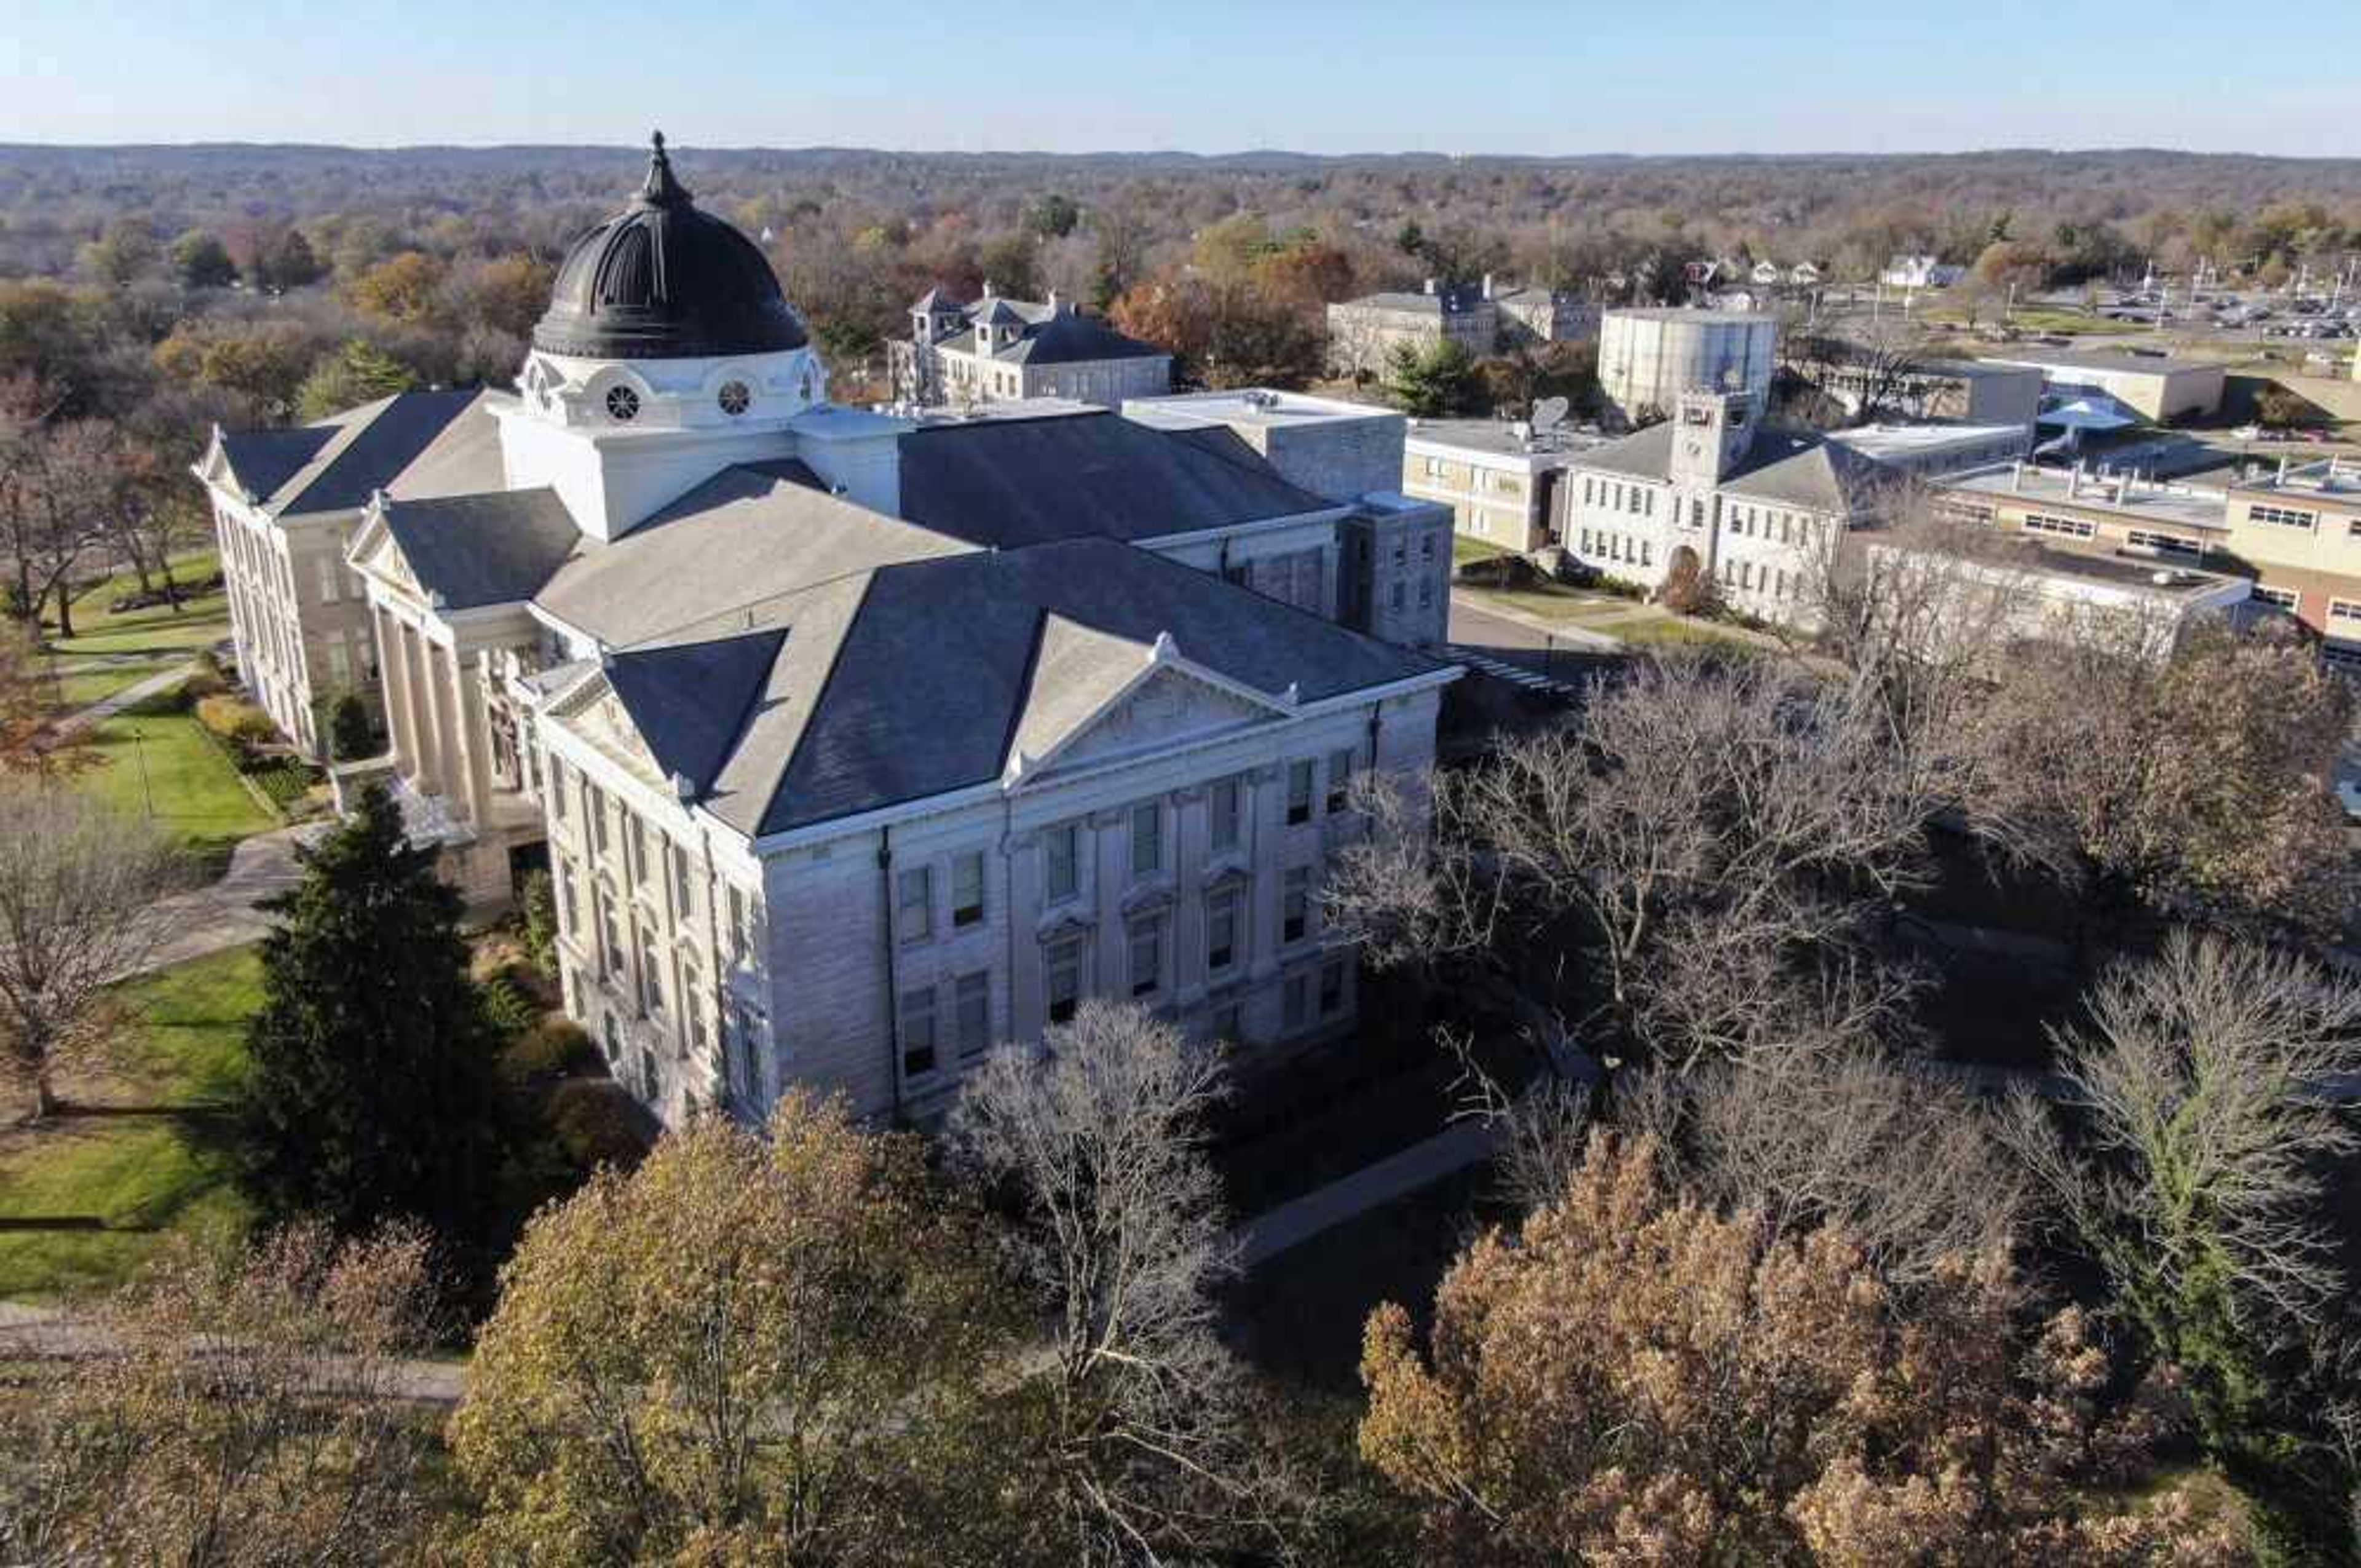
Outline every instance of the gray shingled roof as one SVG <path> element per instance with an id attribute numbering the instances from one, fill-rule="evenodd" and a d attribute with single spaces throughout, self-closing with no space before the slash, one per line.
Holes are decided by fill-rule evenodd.
<path id="1" fill-rule="evenodd" d="M 500 395 L 475 389 L 401 392 L 297 430 L 225 433 L 222 444 L 235 480 L 276 516 L 290 516 L 358 510 L 380 488 L 396 497 L 461 494 L 499 488 L 502 481 L 495 429 L 488 409 Z"/>
<path id="2" fill-rule="evenodd" d="M 783 831 L 988 782 L 1004 775 L 1012 744 L 1037 708 L 1071 723 L 1110 690 L 1108 663 L 1130 645 L 1135 668 L 1145 669 L 1159 633 L 1171 634 L 1180 656 L 1277 701 L 1291 685 L 1305 702 L 1411 678 L 1441 668 L 1434 663 L 1166 559 L 1103 539 L 1083 539 L 1019 550 L 968 553 L 883 566 L 793 609 L 784 625 L 731 638 L 642 650 L 614 657 L 633 689 L 626 708 L 650 714 L 649 745 L 664 766 L 688 773 L 719 817 L 751 836 Z M 763 657 L 772 668 L 761 697 L 750 699 L 746 666 Z M 708 763 L 711 737 L 728 729 L 736 734 L 727 758 Z M 693 717 L 673 711 L 686 703 L 707 709 Z"/>
<path id="3" fill-rule="evenodd" d="M 1334 503 L 1289 483 L 1255 450 L 1226 427 L 1181 433 L 1151 427 L 1108 411 L 925 426 L 900 437 L 902 516 L 921 526 L 981 545 L 1003 549 L 1089 535 L 1137 541 L 1329 510 Z"/>
<path id="4" fill-rule="evenodd" d="M 1832 514 L 1857 510 L 1872 499 L 1875 488 L 1902 479 L 1901 470 L 1817 435 L 1790 433 L 1759 428 L 1747 453 L 1720 488 L 1732 494 Z M 1568 466 L 1575 470 L 1609 473 L 1662 482 L 1669 477 L 1675 422 L 1666 421 L 1577 455 Z"/>
<path id="5" fill-rule="evenodd" d="M 466 609 L 529 600 L 576 551 L 582 536 L 569 512 L 553 489 L 545 488 L 403 501 L 388 499 L 380 516 L 421 588 L 440 597 L 444 609 Z"/>
<path id="6" fill-rule="evenodd" d="M 1169 350 L 1119 333 L 1097 318 L 1074 312 L 1061 312 L 1031 326 L 1020 339 L 999 355 L 1002 359 L 1013 362 L 1045 365 L 1167 356 Z"/>
<path id="7" fill-rule="evenodd" d="M 534 598 L 547 613 L 613 647 L 634 646 L 718 618 L 750 616 L 767 601 L 894 561 L 965 550 L 971 546 L 867 510 L 813 487 L 801 463 L 731 466 L 697 486 L 616 542 L 584 547 Z"/>
<path id="8" fill-rule="evenodd" d="M 1447 311 L 1455 314 L 1472 313 L 1483 302 L 1479 293 L 1472 290 L 1455 290 L 1435 293 L 1403 291 L 1381 291 L 1347 302 L 1347 306 L 1391 312 L 1439 316 Z"/>

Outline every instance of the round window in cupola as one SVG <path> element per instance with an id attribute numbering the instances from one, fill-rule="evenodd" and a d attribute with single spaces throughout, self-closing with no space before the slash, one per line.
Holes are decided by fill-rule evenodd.
<path id="1" fill-rule="evenodd" d="M 750 409 L 752 400 L 751 390 L 744 381 L 733 379 L 723 384 L 718 390 L 717 400 L 722 413 L 734 418 L 743 415 Z"/>
<path id="2" fill-rule="evenodd" d="M 605 393 L 604 406 L 609 418 L 618 422 L 628 422 L 636 418 L 641 409 L 641 400 L 636 390 L 628 385 L 616 385 Z"/>

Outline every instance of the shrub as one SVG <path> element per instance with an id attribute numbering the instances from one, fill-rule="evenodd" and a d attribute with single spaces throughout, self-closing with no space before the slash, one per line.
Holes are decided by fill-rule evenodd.
<path id="1" fill-rule="evenodd" d="M 521 1033 L 499 1056 L 500 1076 L 514 1085 L 567 1074 L 598 1062 L 598 1053 L 586 1031 L 570 1020 L 556 1017 L 535 1025 Z"/>
<path id="2" fill-rule="evenodd" d="M 268 714 L 257 706 L 223 693 L 203 697 L 196 705 L 196 718 L 206 729 L 227 741 L 246 746 L 266 743 L 277 736 L 276 727 Z"/>
<path id="3" fill-rule="evenodd" d="M 358 695 L 347 691 L 335 697 L 330 706 L 327 719 L 331 755 L 337 762 L 354 762 L 375 755 L 379 748 L 379 737 L 366 704 Z"/>
<path id="4" fill-rule="evenodd" d="M 200 701 L 224 694 L 227 688 L 227 681 L 216 666 L 209 669 L 201 665 L 187 677 L 181 688 L 185 696 L 192 701 Z"/>
<path id="5" fill-rule="evenodd" d="M 547 1102 L 548 1120 L 560 1145 L 577 1166 L 587 1170 L 603 1164 L 633 1165 L 646 1147 L 639 1131 L 637 1112 L 623 1091 L 614 1083 L 588 1080 L 568 1080 L 552 1091 Z"/>
<path id="6" fill-rule="evenodd" d="M 553 881 L 546 870 L 536 870 L 528 873 L 522 885 L 522 927 L 524 944 L 533 964 L 545 975 L 555 973 L 557 922 Z"/>
<path id="7" fill-rule="evenodd" d="M 518 1036 L 533 1027 L 538 1019 L 541 1009 L 532 997 L 506 975 L 500 975 L 479 985 L 486 1014 L 496 1030 L 504 1036 Z"/>

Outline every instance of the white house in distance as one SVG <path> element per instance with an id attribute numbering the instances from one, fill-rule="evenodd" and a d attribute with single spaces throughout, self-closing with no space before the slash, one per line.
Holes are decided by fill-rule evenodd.
<path id="1" fill-rule="evenodd" d="M 1045 303 L 1002 298 L 987 281 L 980 300 L 961 303 L 940 290 L 930 291 L 911 305 L 911 336 L 887 344 L 889 377 L 895 400 L 923 407 L 1063 397 L 1113 410 L 1130 398 L 1160 394 L 1170 390 L 1171 355 L 1156 345 L 1126 335 L 1053 292 Z"/>
<path id="2" fill-rule="evenodd" d="M 708 1102 L 755 1117 L 790 1083 L 843 1092 L 864 1115 L 927 1115 L 990 1043 L 1031 1036 L 1091 994 L 1137 999 L 1200 1035 L 1255 1045 L 1346 1028 L 1358 1003 L 1353 959 L 1319 925 L 1316 895 L 1328 855 L 1366 828 L 1348 806 L 1351 778 L 1374 767 L 1414 776 L 1432 760 L 1440 696 L 1456 670 L 1352 624 L 1385 570 L 1354 544 L 1388 526 L 1407 544 L 1448 521 L 1397 496 L 1307 488 L 1220 421 L 1170 430 L 1071 403 L 982 419 L 895 419 L 829 404 L 826 373 L 758 249 L 680 188 L 659 142 L 640 195 L 568 253 L 512 397 L 488 400 L 498 472 L 478 488 L 370 496 L 346 557 L 365 585 L 393 746 L 387 759 L 338 772 L 339 788 L 390 782 L 412 830 L 475 900 L 505 899 L 516 871 L 545 857 L 557 892 L 564 998 L 623 1081 L 668 1121 Z"/>

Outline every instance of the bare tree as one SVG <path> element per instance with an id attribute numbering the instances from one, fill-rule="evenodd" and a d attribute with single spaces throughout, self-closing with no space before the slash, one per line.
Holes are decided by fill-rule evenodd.
<path id="1" fill-rule="evenodd" d="M 2090 1025 L 2057 1035 L 2065 1099 L 2082 1137 L 2070 1143 L 2056 1115 L 2020 1104 L 2013 1141 L 2071 1234 L 2105 1266 L 2137 1318 L 2166 1339 L 2196 1274 L 2223 1269 L 2230 1310 L 2246 1323 L 2318 1323 L 2332 1314 L 2344 1287 L 2326 1202 L 2325 1163 L 2361 1148 L 2353 1094 L 2361 1065 L 2361 986 L 2327 977 L 2306 959 L 2255 946 L 2174 932 L 2154 961 L 2118 963 L 2089 998 Z"/>
<path id="2" fill-rule="evenodd" d="M 2154 1358 L 2178 1370 L 2205 1449 L 2256 1507 L 2257 1524 L 2279 1540 L 2317 1541 L 2348 1528 L 2353 1475 L 2334 1461 L 2339 1387 L 2334 1349 L 2349 1310 L 2337 1253 L 2342 1232 L 2329 1183 L 2334 1164 L 2361 1148 L 2354 1096 L 2361 1058 L 2361 985 L 2327 976 L 2304 959 L 2250 945 L 2176 931 L 2155 959 L 2115 966 L 2089 998 L 2090 1025 L 2056 1036 L 2067 1091 L 2055 1108 L 2021 1094 L 2011 1105 L 2007 1135 L 2062 1234 L 2102 1269 L 2115 1304 Z"/>
<path id="3" fill-rule="evenodd" d="M 1925 373 L 1926 340 L 1915 324 L 1897 315 L 1849 325 L 1841 334 L 1832 328 L 1799 331 L 1782 334 L 1782 358 L 1789 370 L 1848 412 L 1847 424 L 1868 424 L 1883 417 L 1919 419 L 1937 416 Z"/>
<path id="4" fill-rule="evenodd" d="M 183 1240 L 122 1294 L 91 1307 L 78 1325 L 93 1348 L 67 1361 L 16 1409 L 26 1424 L 0 1455 L 0 1557 L 29 1564 L 168 1562 L 214 1568 L 246 1564 L 354 1565 L 423 1558 L 434 1520 L 431 1427 L 402 1403 L 402 1360 L 428 1343 L 433 1298 L 424 1237 L 405 1231 L 341 1245 L 324 1228 L 302 1227 L 267 1239 L 248 1253 L 206 1251 Z"/>
<path id="5" fill-rule="evenodd" d="M 1138 1008 L 1089 1001 L 1071 1024 L 1049 1028 L 1039 1052 L 1003 1047 L 970 1077 L 948 1127 L 955 1162 L 984 1187 L 1009 1191 L 1020 1205 L 1023 1266 L 1043 1293 L 1052 1339 L 1037 1381 L 1045 1420 L 1032 1468 L 1081 1560 L 1154 1562 L 1197 1555 L 1241 1529 L 1269 1530 L 1268 1489 L 1248 1442 L 1241 1372 L 1217 1334 L 1214 1288 L 1232 1270 L 1215 1175 L 1205 1155 L 1204 1116 L 1226 1092 L 1223 1058 Z"/>
<path id="6" fill-rule="evenodd" d="M 1432 841 L 1403 844 L 1383 831 L 1337 855 L 1325 894 L 1333 922 L 1361 939 L 1369 960 L 1381 969 L 1421 954 L 1484 960 L 1526 946 L 1574 916 L 1610 1026 L 1683 1063 L 1739 1047 L 1731 1011 L 1683 977 L 1746 975 L 1763 984 L 1875 960 L 1868 939 L 1891 897 L 1926 877 L 1923 830 L 1935 805 L 1913 773 L 1896 766 L 1883 715 L 1861 685 L 1761 660 L 1719 663 L 1682 658 L 1645 662 L 1618 684 L 1595 689 L 1576 729 L 1516 739 L 1478 767 L 1431 779 Z M 1418 814 L 1414 804 L 1387 806 L 1383 782 L 1370 785 L 1374 818 L 1390 826 Z M 1858 1000 L 1898 994 L 1883 981 L 1848 990 Z"/>
<path id="7" fill-rule="evenodd" d="M 0 536 L 10 554 L 26 618 L 38 620 L 43 600 L 54 599 L 60 637 L 71 637 L 72 574 L 104 538 L 115 496 L 121 482 L 119 442 L 112 427 L 96 419 L 36 423 L 11 418 L 0 423 Z"/>
<path id="8" fill-rule="evenodd" d="M 28 1120 L 37 1122 L 58 1108 L 52 1075 L 70 1058 L 104 1046 L 107 988 L 150 957 L 171 932 L 178 916 L 164 898 L 182 883 L 185 862 L 177 849 L 148 824 L 125 818 L 51 777 L 22 775 L 0 779 L 0 1070 L 22 1087 L 32 1102 Z"/>
<path id="9" fill-rule="evenodd" d="M 1982 1100 L 1930 1066 L 1895 1059 L 1872 1040 L 1824 1025 L 1806 1024 L 1782 1049 L 1759 1049 L 1684 1074 L 1652 1067 L 1618 1086 L 1618 1121 L 1658 1142 L 1670 1180 L 1714 1208 L 1758 1211 L 1786 1234 L 1834 1223 L 1856 1237 L 1886 1278 L 1905 1287 L 1928 1282 L 1946 1259 L 2004 1250 L 2015 1240 L 2026 1212 L 2026 1185 Z"/>

